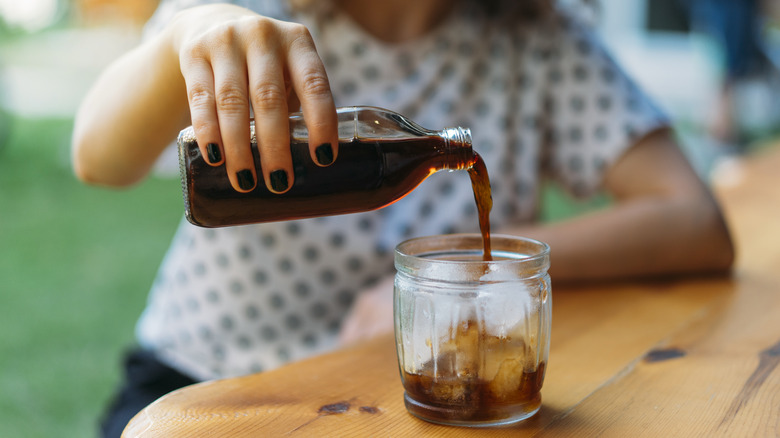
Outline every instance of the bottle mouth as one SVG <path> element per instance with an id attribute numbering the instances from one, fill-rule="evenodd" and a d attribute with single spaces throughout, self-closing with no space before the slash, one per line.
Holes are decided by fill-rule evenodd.
<path id="1" fill-rule="evenodd" d="M 449 157 L 447 168 L 451 170 L 460 170 L 470 168 L 475 162 L 475 155 L 472 148 L 472 138 L 470 129 L 459 127 L 450 127 L 443 130 L 440 134 L 445 139 L 446 151 Z"/>
<path id="2" fill-rule="evenodd" d="M 467 147 L 470 148 L 472 147 L 472 138 L 470 128 L 454 127 L 449 128 L 445 128 L 443 132 L 443 136 L 447 141 L 448 145 L 451 148 Z"/>

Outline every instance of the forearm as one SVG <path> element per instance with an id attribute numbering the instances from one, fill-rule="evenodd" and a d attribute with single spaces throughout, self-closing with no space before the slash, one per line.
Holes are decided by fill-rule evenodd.
<path id="1" fill-rule="evenodd" d="M 551 275 L 559 281 L 629 277 L 724 271 L 730 268 L 734 257 L 734 251 L 728 230 L 716 201 L 689 165 L 670 131 L 663 129 L 651 133 L 642 138 L 613 165 L 605 176 L 604 187 L 615 199 L 614 205 L 604 210 L 563 222 L 542 227 L 508 229 L 507 232 L 528 236 L 547 242 L 551 247 Z"/>
<path id="2" fill-rule="evenodd" d="M 725 271 L 730 267 L 734 256 L 728 232 L 715 202 L 708 196 L 703 195 L 694 199 L 682 197 L 648 197 L 625 202 L 608 209 L 566 221 L 545 226 L 521 228 L 511 228 L 503 231 L 535 238 L 551 245 L 551 276 L 557 281 L 596 280 L 672 274 Z"/>
<path id="3" fill-rule="evenodd" d="M 82 102 L 75 121 L 73 140 L 73 163 L 75 172 L 79 178 L 89 183 L 120 186 L 132 184 L 145 176 L 163 149 L 175 138 L 178 131 L 187 124 L 188 110 L 185 88 L 175 52 L 172 47 L 170 33 L 164 33 L 121 57 L 105 70 Z"/>

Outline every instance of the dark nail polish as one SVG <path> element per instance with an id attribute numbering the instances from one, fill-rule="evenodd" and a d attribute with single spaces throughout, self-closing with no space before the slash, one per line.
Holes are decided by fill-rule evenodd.
<path id="1" fill-rule="evenodd" d="M 221 161 L 221 152 L 218 145 L 214 143 L 209 143 L 207 146 L 207 151 L 208 159 L 210 163 L 217 163 Z"/>
<path id="2" fill-rule="evenodd" d="M 252 173 L 250 169 L 245 169 L 238 172 L 237 171 L 237 175 L 239 186 L 242 190 L 249 190 L 253 188 L 255 184 L 255 181 Z"/>
<path id="3" fill-rule="evenodd" d="M 282 170 L 277 170 L 270 173 L 270 179 L 271 185 L 274 191 L 279 192 L 285 191 L 288 187 L 288 176 L 286 171 Z"/>
<path id="4" fill-rule="evenodd" d="M 332 163 L 334 159 L 332 146 L 326 143 L 319 146 L 315 149 L 315 153 L 317 160 L 320 165 L 328 165 Z"/>

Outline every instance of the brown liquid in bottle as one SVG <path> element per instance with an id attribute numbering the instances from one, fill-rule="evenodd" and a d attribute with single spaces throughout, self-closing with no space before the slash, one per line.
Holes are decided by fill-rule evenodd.
<path id="1" fill-rule="evenodd" d="M 395 202 L 410 192 L 432 173 L 442 169 L 467 169 L 476 161 L 480 161 L 470 147 L 451 152 L 439 137 L 396 140 L 370 140 L 356 139 L 339 143 L 338 158 L 330 166 L 320 167 L 311 160 L 308 144 L 300 142 L 290 144 L 294 168 L 294 184 L 285 194 L 273 194 L 260 182 L 250 193 L 240 193 L 232 188 L 225 173 L 224 165 L 215 167 L 205 162 L 194 140 L 183 143 L 181 153 L 185 204 L 188 220 L 199 226 L 214 227 L 352 213 L 377 209 Z M 255 163 L 260 163 L 259 152 L 252 147 Z"/>

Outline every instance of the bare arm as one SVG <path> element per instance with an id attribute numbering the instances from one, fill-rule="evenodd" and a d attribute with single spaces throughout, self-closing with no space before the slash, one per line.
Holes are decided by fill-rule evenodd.
<path id="1" fill-rule="evenodd" d="M 659 130 L 647 136 L 634 146 L 609 170 L 605 180 L 606 189 L 615 197 L 615 205 L 602 211 L 547 226 L 510 228 L 500 231 L 536 238 L 551 245 L 551 276 L 557 281 L 566 281 L 724 271 L 731 267 L 735 253 L 728 231 L 718 206 L 711 194 L 689 165 L 669 131 Z"/>
<path id="2" fill-rule="evenodd" d="M 116 186 L 126 186 L 142 179 L 165 147 L 187 123 L 189 117 L 184 83 L 171 42 L 171 32 L 167 31 L 156 38 L 147 42 L 124 55 L 107 68 L 92 87 L 79 108 L 75 122 L 73 138 L 73 164 L 77 177 L 88 183 Z"/>

